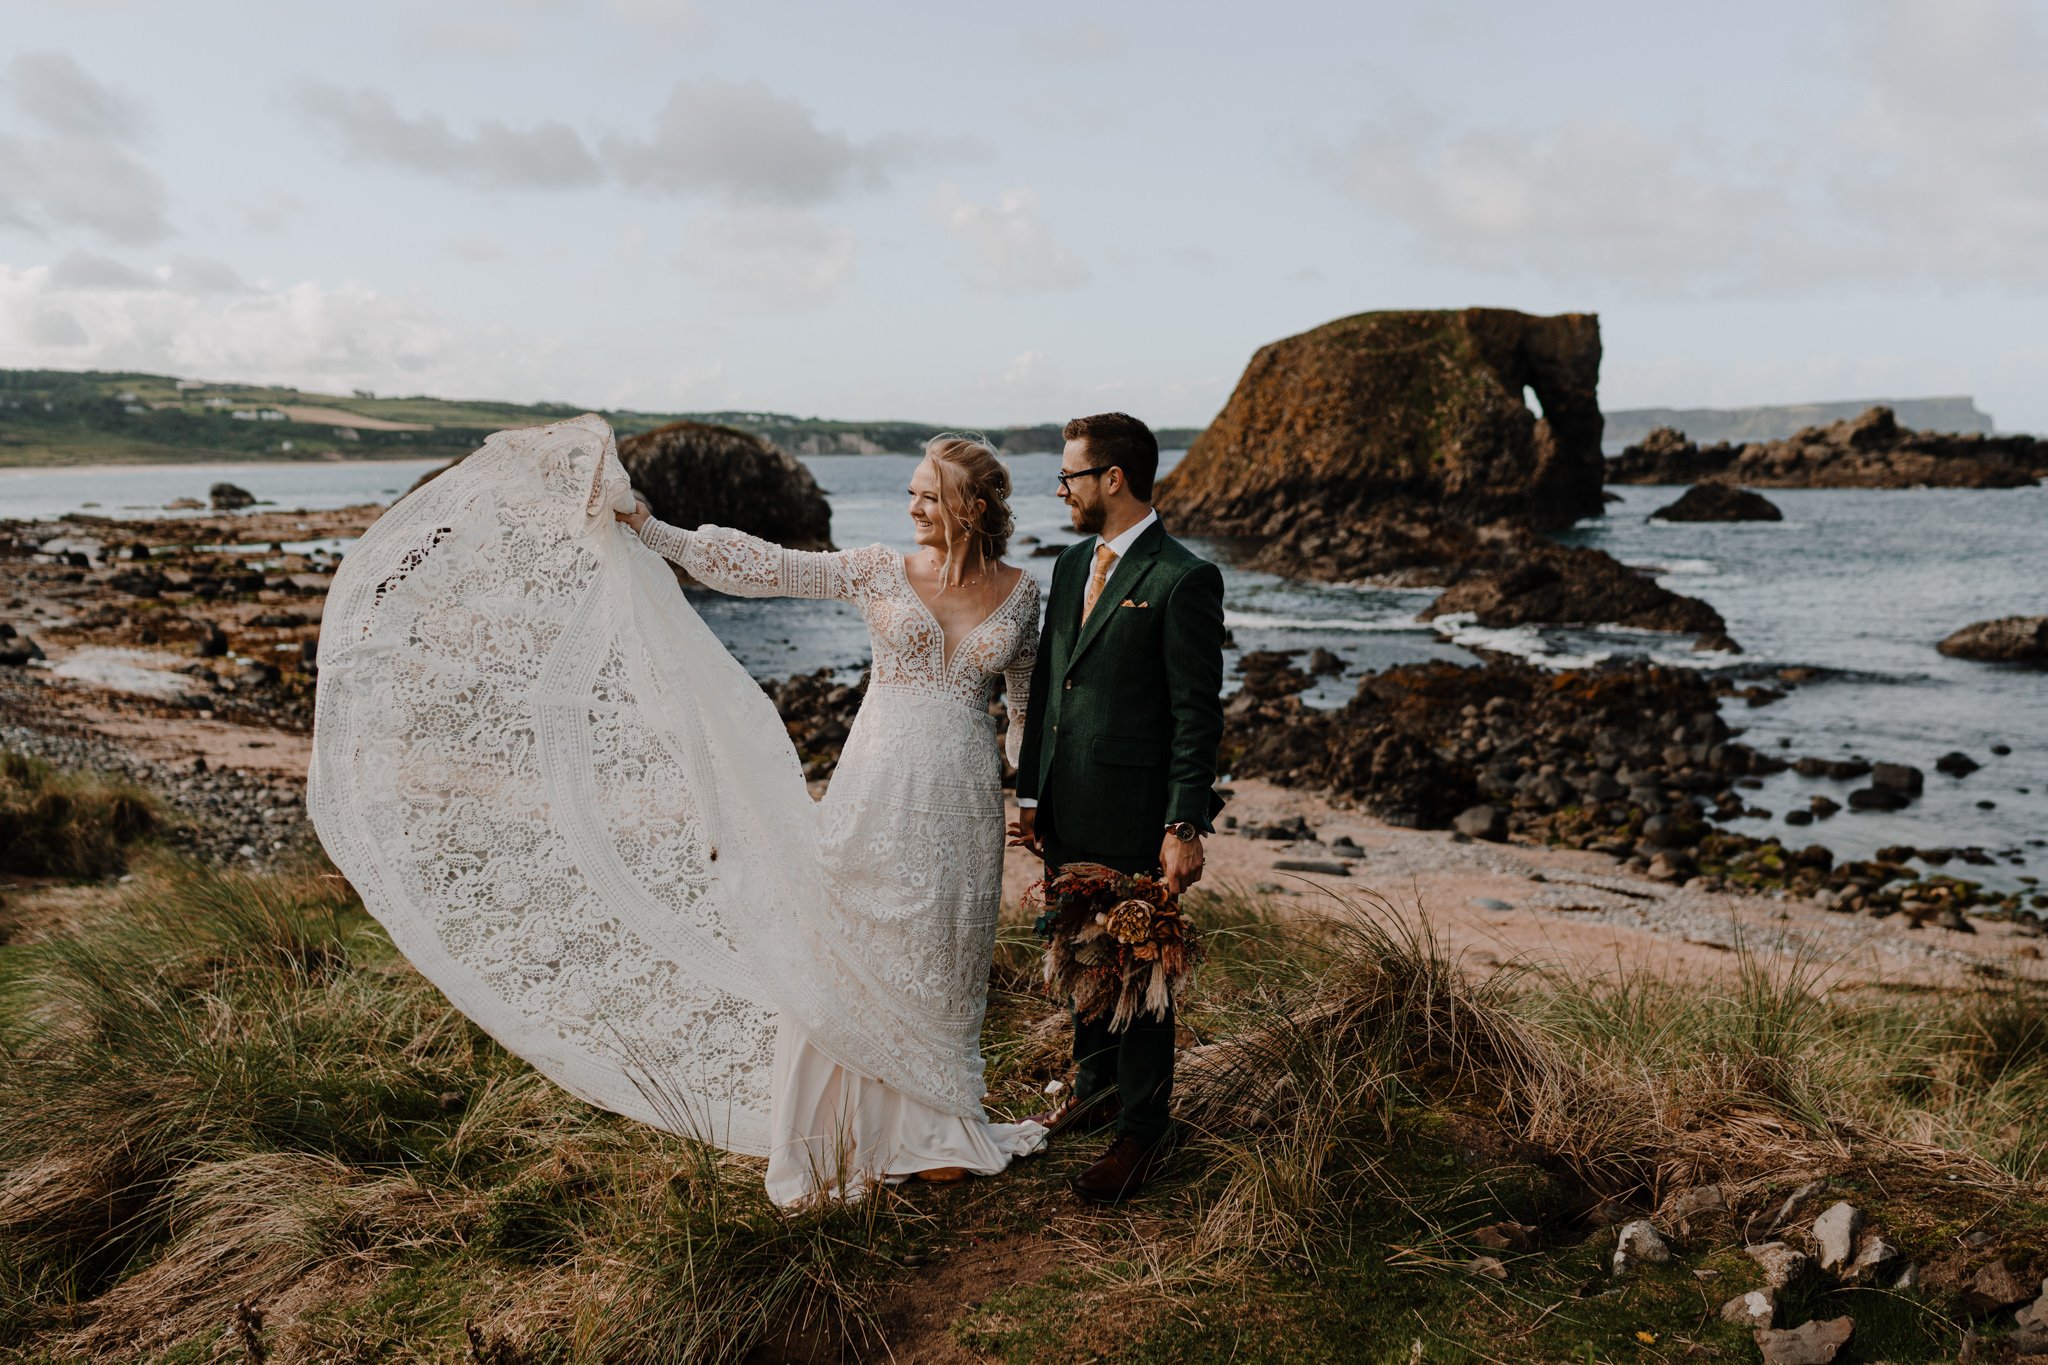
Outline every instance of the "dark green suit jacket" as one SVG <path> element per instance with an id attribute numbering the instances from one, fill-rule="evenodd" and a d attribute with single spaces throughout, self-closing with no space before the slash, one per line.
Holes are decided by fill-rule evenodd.
<path id="1" fill-rule="evenodd" d="M 1071 857 L 1094 855 L 1147 859 L 1156 857 L 1166 824 L 1185 820 L 1207 833 L 1223 801 L 1214 792 L 1218 748 L 1222 733 L 1223 579 L 1217 566 L 1196 556 L 1155 522 L 1117 563 L 1085 625 L 1081 614 L 1097 539 L 1092 537 L 1066 550 L 1055 562 L 1019 762 L 1017 796 L 1038 799 L 1040 834 Z"/>

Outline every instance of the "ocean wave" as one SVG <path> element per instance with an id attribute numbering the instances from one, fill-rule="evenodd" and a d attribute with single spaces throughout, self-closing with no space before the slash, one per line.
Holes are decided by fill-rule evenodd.
<path id="1" fill-rule="evenodd" d="M 1576 654 L 1554 651 L 1537 627 L 1529 626 L 1489 628 L 1477 625 L 1475 613 L 1451 613 L 1436 619 L 1431 625 L 1449 642 L 1460 646 L 1515 656 L 1542 667 L 1561 671 L 1590 667 L 1611 658 L 1613 651 L 1598 651 Z"/>
<path id="2" fill-rule="evenodd" d="M 1703 559 L 1685 559 L 1667 560 L 1624 560 L 1628 567 L 1661 575 L 1684 576 L 1721 576 L 1721 568 L 1711 561 Z"/>
<path id="3" fill-rule="evenodd" d="M 1224 621 L 1227 628 L 1350 632 L 1365 633 L 1415 633 L 1428 631 L 1430 625 L 1415 620 L 1411 612 L 1390 613 L 1376 618 L 1313 618 L 1288 616 L 1258 612 L 1225 610 Z"/>

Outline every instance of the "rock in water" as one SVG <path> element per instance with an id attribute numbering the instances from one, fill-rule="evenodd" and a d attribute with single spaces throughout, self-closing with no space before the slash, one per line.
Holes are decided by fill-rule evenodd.
<path id="1" fill-rule="evenodd" d="M 1465 523 L 1513 514 L 1544 526 L 1561 526 L 1602 511 L 1598 373 L 1601 349 L 1597 317 L 1584 313 L 1539 318 L 1507 309 L 1445 310 L 1358 314 L 1265 346 L 1255 354 L 1226 405 L 1159 489 L 1158 503 L 1180 530 L 1197 534 L 1277 536 L 1307 517 L 1358 522 L 1390 498 L 1418 499 Z M 1524 401 L 1524 389 L 1535 392 L 1545 415 L 1538 419 Z"/>
<path id="2" fill-rule="evenodd" d="M 1787 439 L 1700 448 L 1672 428 L 1660 428 L 1607 464 L 1608 483 L 1690 483 L 1711 477 L 1754 487 L 1829 487 L 1908 488 L 1921 486 L 2010 487 L 2034 484 L 2048 472 L 2048 441 L 2025 435 L 1989 436 L 1978 432 L 1954 434 L 1902 429 L 1892 408 L 1876 404 L 1854 418 L 1804 428 Z"/>
<path id="3" fill-rule="evenodd" d="M 255 498 L 249 491 L 229 482 L 219 482 L 212 485 L 209 490 L 209 499 L 214 510 L 237 510 L 254 504 Z"/>
<path id="4" fill-rule="evenodd" d="M 1938 649 L 1944 655 L 1984 662 L 2048 664 L 2048 616 L 2022 617 L 2016 616 L 1975 623 L 1958 630 L 1940 642 Z"/>
<path id="5" fill-rule="evenodd" d="M 619 456 L 635 487 L 662 520 L 690 528 L 708 524 L 728 526 L 796 549 L 830 549 L 830 510 L 825 495 L 809 471 L 793 457 L 759 437 L 730 428 L 695 422 L 678 422 L 619 441 Z"/>
<path id="6" fill-rule="evenodd" d="M 1674 502 L 1652 513 L 1651 519 L 1673 522 L 1733 521 L 1782 521 L 1782 513 L 1776 506 L 1757 493 L 1719 482 L 1701 482 L 1693 485 Z"/>
<path id="7" fill-rule="evenodd" d="M 1532 624 L 1579 624 L 1612 623 L 1636 628 L 1725 637 L 1725 621 L 1708 603 L 1666 590 L 1649 574 L 1632 569 L 1602 551 L 1532 541 L 1523 556 L 1502 570 L 1473 576 L 1454 584 L 1418 616 L 1427 621 L 1455 613 L 1471 613 L 1482 627 L 1507 627 Z"/>
<path id="8" fill-rule="evenodd" d="M 1759 1328 L 1753 1335 L 1766 1365 L 1830 1365 L 1854 1334 L 1853 1318 L 1845 1316 L 1827 1321 L 1812 1321 L 1793 1329 Z"/>

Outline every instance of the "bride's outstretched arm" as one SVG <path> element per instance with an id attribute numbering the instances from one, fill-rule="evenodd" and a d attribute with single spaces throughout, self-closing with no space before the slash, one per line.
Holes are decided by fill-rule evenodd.
<path id="1" fill-rule="evenodd" d="M 688 531 L 648 516 L 637 531 L 643 543 L 709 587 L 738 596 L 858 599 L 867 584 L 868 570 L 858 551 L 822 552 L 792 550 L 730 528 L 710 526 Z"/>

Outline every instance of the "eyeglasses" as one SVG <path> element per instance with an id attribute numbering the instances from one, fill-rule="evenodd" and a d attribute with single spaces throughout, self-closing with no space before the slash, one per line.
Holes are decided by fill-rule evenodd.
<path id="1" fill-rule="evenodd" d="M 1070 480 L 1082 477 L 1099 475 L 1119 466 L 1111 465 L 1104 465 L 1081 470 L 1059 473 L 1056 477 L 1061 492 L 1070 492 Z"/>

